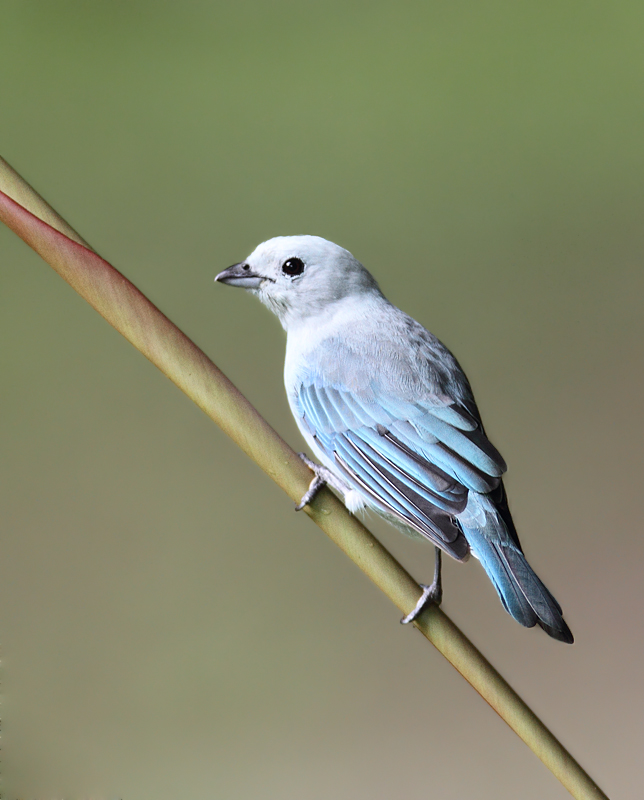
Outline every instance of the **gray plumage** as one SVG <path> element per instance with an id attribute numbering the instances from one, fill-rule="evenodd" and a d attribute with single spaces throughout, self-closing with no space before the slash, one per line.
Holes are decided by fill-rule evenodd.
<path id="1" fill-rule="evenodd" d="M 368 505 L 409 535 L 426 539 L 461 562 L 472 553 L 480 560 L 508 612 L 525 627 L 540 625 L 549 635 L 566 642 L 574 641 L 558 604 L 525 560 L 509 510 L 502 481 L 507 465 L 485 434 L 469 382 L 453 355 L 436 337 L 385 298 L 371 275 L 348 251 L 317 236 L 278 237 L 262 244 L 245 260 L 216 276 L 218 281 L 247 288 L 276 314 L 287 332 L 285 383 L 290 406 L 301 432 L 319 459 L 341 482 L 346 506 L 353 512 Z"/>

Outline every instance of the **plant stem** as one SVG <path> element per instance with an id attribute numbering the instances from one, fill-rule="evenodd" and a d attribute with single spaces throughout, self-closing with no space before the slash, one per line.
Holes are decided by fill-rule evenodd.
<path id="1" fill-rule="evenodd" d="M 295 501 L 301 499 L 311 480 L 311 471 L 205 354 L 119 272 L 95 253 L 88 244 L 0 157 L 0 218 L 37 252 L 112 325 L 166 375 L 216 423 Z M 440 609 L 430 605 L 413 623 L 551 770 L 574 797 L 583 800 L 608 800 L 603 792 L 470 641 Z M 332 493 L 324 488 L 305 511 L 405 615 L 413 609 L 421 593 L 419 585 L 357 518 L 353 517 Z"/>

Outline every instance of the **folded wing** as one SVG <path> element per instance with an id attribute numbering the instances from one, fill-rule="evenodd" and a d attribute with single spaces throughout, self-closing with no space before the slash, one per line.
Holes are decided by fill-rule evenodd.
<path id="1" fill-rule="evenodd" d="M 454 517 L 465 509 L 469 490 L 487 493 L 497 488 L 506 466 L 499 453 L 486 438 L 474 409 L 469 409 L 455 402 L 431 396 L 414 402 L 383 394 L 373 382 L 364 393 L 353 392 L 344 386 L 326 386 L 319 380 L 302 381 L 296 399 L 301 422 L 351 485 L 362 492 L 376 508 L 424 536 L 459 560 L 467 557 L 470 548 Z"/>

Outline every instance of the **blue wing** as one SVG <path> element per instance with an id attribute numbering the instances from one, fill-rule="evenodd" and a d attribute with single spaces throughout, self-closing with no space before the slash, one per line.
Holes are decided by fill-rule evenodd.
<path id="1" fill-rule="evenodd" d="M 468 409 L 455 402 L 449 404 L 431 396 L 419 402 L 413 402 L 380 392 L 374 380 L 366 392 L 359 393 L 344 386 L 328 386 L 318 378 L 301 382 L 296 402 L 300 412 L 300 420 L 327 456 L 333 461 L 348 483 L 368 497 L 373 505 L 424 536 L 459 560 L 466 558 L 470 549 L 454 517 L 465 509 L 469 490 L 487 493 L 496 488 L 506 467 L 500 455 L 487 439 L 481 427 L 475 407 Z"/>

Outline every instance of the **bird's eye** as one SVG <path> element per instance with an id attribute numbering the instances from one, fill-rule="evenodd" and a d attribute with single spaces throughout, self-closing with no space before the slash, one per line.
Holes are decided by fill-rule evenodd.
<path id="1" fill-rule="evenodd" d="M 300 275 L 304 271 L 305 265 L 303 261 L 297 257 L 293 257 L 284 262 L 282 266 L 282 271 L 285 275 L 292 276 L 296 276 Z"/>

